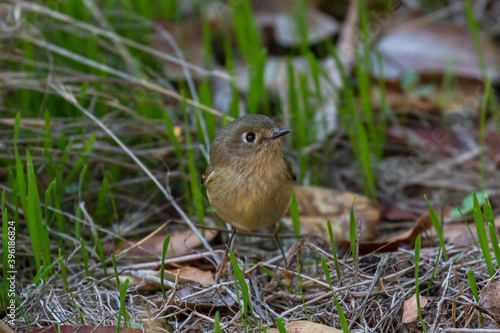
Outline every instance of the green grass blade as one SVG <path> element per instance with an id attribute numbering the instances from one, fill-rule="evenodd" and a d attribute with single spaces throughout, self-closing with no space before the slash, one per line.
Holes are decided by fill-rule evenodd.
<path id="1" fill-rule="evenodd" d="M 68 285 L 67 276 L 67 272 L 64 260 L 61 260 L 60 262 L 61 272 L 61 276 L 59 276 L 59 277 L 65 286 L 66 292 L 70 292 Z M 59 257 L 63 258 L 61 248 L 59 248 L 58 253 Z"/>
<path id="2" fill-rule="evenodd" d="M 35 277 L 33 281 L 33 284 L 37 285 L 46 277 L 51 273 L 53 268 L 57 263 L 63 259 L 64 258 L 60 257 L 55 261 L 53 262 L 44 269 L 39 272 Z"/>
<path id="3" fill-rule="evenodd" d="M 198 217 L 198 222 L 200 225 L 204 225 L 204 214 L 203 199 L 200 186 L 200 181 L 201 177 L 199 177 L 195 162 L 194 149 L 192 148 L 187 150 L 188 167 L 190 179 L 190 185 L 193 198 L 194 207 Z M 186 126 L 186 142 L 187 146 L 192 146 L 192 141 L 188 126 Z M 202 233 L 204 235 L 204 228 Z"/>
<path id="4" fill-rule="evenodd" d="M 320 101 L 322 100 L 321 93 L 320 75 L 321 69 L 315 56 L 312 52 L 308 52 L 307 54 L 308 62 L 309 60 L 310 72 L 311 72 L 314 84 L 316 95 L 317 100 Z"/>
<path id="5" fill-rule="evenodd" d="M 344 313 L 334 293 L 329 270 L 325 259 L 323 257 L 321 258 L 322 268 L 324 273 L 326 277 L 331 290 L 335 305 L 337 313 L 338 314 L 342 329 L 344 333 L 349 333 L 349 329 L 347 321 Z"/>
<path id="6" fill-rule="evenodd" d="M 47 226 L 43 224 L 43 219 L 40 199 L 39 195 L 35 176 L 34 167 L 29 153 L 27 150 L 27 160 L 28 190 L 28 200 L 27 205 L 30 212 L 30 216 L 34 219 L 34 223 L 37 225 L 36 229 L 38 233 L 39 250 L 41 251 L 42 258 L 43 264 L 46 268 L 51 263 L 50 250 L 50 241 Z"/>
<path id="7" fill-rule="evenodd" d="M 74 177 L 80 173 L 81 176 L 81 170 L 87 163 L 88 158 L 87 155 L 91 152 L 93 145 L 96 140 L 96 133 L 93 133 L 89 139 L 86 143 L 84 147 L 82 155 L 80 156 L 68 175 L 64 180 L 65 187 L 69 184 Z M 69 149 L 71 149 L 71 145 L 69 145 Z"/>
<path id="8" fill-rule="evenodd" d="M 309 146 L 308 133 L 310 130 L 307 126 L 312 123 L 308 118 L 310 101 L 309 100 L 309 96 L 308 83 L 306 77 L 303 75 L 299 75 L 299 85 L 302 98 L 302 102 L 298 110 L 297 114 L 298 118 L 297 125 L 298 129 L 299 147 L 305 147 Z M 299 154 L 300 176 L 300 180 L 303 181 L 306 177 L 307 173 L 309 169 L 309 154 L 302 149 L 301 149 Z"/>
<path id="9" fill-rule="evenodd" d="M 467 273 L 469 284 L 471 288 L 472 293 L 477 304 L 478 302 L 479 304 L 479 297 L 476 280 L 473 271 L 470 269 L 468 269 Z M 483 318 L 481 313 L 479 313 L 480 318 L 481 326 L 484 327 Z"/>
<path id="10" fill-rule="evenodd" d="M 1 201 L 1 211 L 4 212 L 5 208 L 5 202 L 6 192 L 6 188 L 3 188 L 2 192 Z"/>
<path id="11" fill-rule="evenodd" d="M 340 321 L 343 333 L 349 333 L 349 327 L 344 313 L 338 301 L 334 295 L 334 300 L 336 308 L 337 313 L 339 317 L 339 321 Z"/>
<path id="12" fill-rule="evenodd" d="M 87 252 L 85 244 L 85 242 L 82 237 L 80 239 L 81 248 L 83 259 L 85 271 L 87 276 L 90 277 L 90 273 L 89 269 Z"/>
<path id="13" fill-rule="evenodd" d="M 15 116 L 14 137 L 14 150 L 16 162 L 16 176 L 17 190 L 19 194 L 20 203 L 22 208 L 25 213 L 27 209 L 26 196 L 26 183 L 23 165 L 20 156 L 17 143 L 19 135 L 20 125 L 20 120 L 21 116 L 19 111 Z"/>
<path id="14" fill-rule="evenodd" d="M 177 137 L 175 133 L 175 129 L 173 125 L 172 120 L 170 115 L 164 112 L 163 117 L 164 121 L 168 138 L 172 145 L 173 145 L 176 156 L 180 164 L 180 170 L 181 174 L 185 174 L 185 158 Z M 184 192 L 186 197 L 186 204 L 191 204 L 190 195 L 190 188 L 191 186 L 189 181 L 183 181 Z"/>
<path id="15" fill-rule="evenodd" d="M 200 98 L 200 103 L 207 106 L 212 107 L 212 100 L 210 88 L 208 81 L 204 80 L 200 87 L 200 93 L 199 100 Z M 202 113 L 205 119 L 208 135 L 209 140 L 212 141 L 215 135 L 216 129 L 216 119 L 214 114 L 208 113 Z"/>
<path id="16" fill-rule="evenodd" d="M 56 171 L 55 165 L 53 161 L 52 153 L 48 150 L 53 148 L 53 143 L 52 134 L 50 126 L 50 114 L 47 108 L 45 111 L 45 130 L 44 153 L 44 158 L 46 159 L 47 163 L 47 169 L 52 178 L 56 177 L 55 176 L 55 169 Z"/>
<path id="17" fill-rule="evenodd" d="M 428 207 L 428 208 L 433 226 L 438 236 L 441 248 L 442 248 L 444 257 L 446 261 L 448 261 L 448 257 L 444 242 L 443 231 L 441 227 L 441 225 L 435 213 L 426 196 L 425 194 L 424 196 L 425 200 Z"/>
<path id="18" fill-rule="evenodd" d="M 370 151 L 374 152 L 375 156 L 379 157 L 381 150 L 381 146 L 379 146 L 379 141 L 380 141 L 378 132 L 376 128 L 372 103 L 371 100 L 371 95 L 370 80 L 369 73 L 365 72 L 359 65 L 356 71 L 357 78 L 359 82 L 359 89 L 363 113 L 371 143 L 371 147 Z"/>
<path id="19" fill-rule="evenodd" d="M 478 302 L 479 304 L 479 296 L 476 282 L 473 271 L 470 269 L 468 269 L 467 274 L 468 278 L 472 293 L 477 304 Z"/>
<path id="20" fill-rule="evenodd" d="M 113 193 L 110 186 L 108 178 L 103 171 L 103 178 L 97 201 L 97 207 L 96 211 L 97 215 L 101 217 L 105 220 L 109 215 L 109 211 L 106 206 L 108 199 L 111 204 L 113 211 L 113 215 L 114 221 L 118 221 L 119 217 L 117 208 Z"/>
<path id="21" fill-rule="evenodd" d="M 436 262 L 433 268 L 432 274 L 430 279 L 429 282 L 426 294 L 426 297 L 428 297 L 430 292 L 430 289 L 432 285 L 435 275 L 436 270 L 438 266 L 441 255 L 442 250 L 441 246 L 439 246 L 438 253 L 436 258 Z"/>
<path id="22" fill-rule="evenodd" d="M 484 213 L 486 220 L 487 225 L 488 223 L 488 232 L 490 237 L 490 241 L 495 257 L 498 269 L 500 266 L 500 250 L 499 246 L 498 239 L 496 232 L 494 217 L 492 207 L 486 194 L 485 195 L 485 202 L 483 206 Z"/>
<path id="23" fill-rule="evenodd" d="M 41 213 L 37 215 L 37 208 L 40 209 L 40 205 L 37 202 L 36 198 L 38 193 L 37 188 L 36 182 L 34 178 L 34 173 L 31 158 L 29 152 L 27 152 L 27 160 L 28 182 L 28 197 L 26 205 L 26 209 L 24 212 L 25 216 L 28 226 L 35 264 L 38 272 L 41 269 L 42 261 L 40 257 L 41 248 L 41 244 L 40 233 L 41 235 L 40 224 L 37 217 L 41 217 Z"/>
<path id="24" fill-rule="evenodd" d="M 359 154 L 358 159 L 361 165 L 363 173 L 363 183 L 366 195 L 372 199 L 376 199 L 375 183 L 373 173 L 371 162 L 371 158 L 369 144 L 368 139 L 365 128 L 362 122 L 357 118 L 356 133 L 358 145 L 358 152 Z"/>
<path id="25" fill-rule="evenodd" d="M 491 204 L 490 205 L 489 199 L 486 193 L 484 194 L 485 200 L 483 206 L 484 213 L 485 217 L 487 223 L 490 223 L 494 225 L 494 216 Z"/>
<path id="26" fill-rule="evenodd" d="M 307 320 L 309 320 L 309 318 L 306 305 L 305 302 L 302 286 L 301 282 L 300 265 L 299 255 L 297 253 L 297 264 L 298 280 L 301 297 L 305 315 Z"/>
<path id="27" fill-rule="evenodd" d="M 290 213 L 296 235 L 300 235 L 301 231 L 300 224 L 300 218 L 298 208 L 298 206 L 296 198 L 295 193 L 293 193 L 292 199 L 290 207 Z"/>
<path id="28" fill-rule="evenodd" d="M 129 281 L 127 278 L 124 283 L 120 288 L 120 310 L 118 316 L 118 322 L 116 328 L 116 333 L 119 333 L 120 331 L 121 316 L 123 313 L 124 321 L 124 326 L 127 327 L 128 315 L 128 314 L 125 308 L 125 304 L 126 294 L 128 289 Z"/>
<path id="29" fill-rule="evenodd" d="M 261 45 L 259 34 L 252 12 L 250 2 L 249 0 L 243 0 L 239 1 L 233 1 L 234 6 L 233 17 L 233 21 L 235 36 L 242 54 L 247 64 L 252 65 L 256 60 L 260 51 Z"/>
<path id="30" fill-rule="evenodd" d="M 487 74 L 484 56 L 483 55 L 483 50 L 482 50 L 480 37 L 478 25 L 474 13 L 473 4 L 472 0 L 465 0 L 465 10 L 467 22 L 469 27 L 469 31 L 473 39 L 474 45 L 478 60 L 478 63 L 481 70 L 484 78 L 486 78 Z"/>
<path id="31" fill-rule="evenodd" d="M 88 170 L 88 166 L 86 163 L 81 170 L 80 177 L 79 176 L 78 195 L 78 201 L 75 214 L 77 218 L 81 219 L 82 215 L 81 208 L 80 206 L 82 202 L 82 190 L 85 179 L 87 168 Z M 77 219 L 75 222 L 75 229 L 74 234 L 77 239 L 81 237 L 81 222 Z"/>
<path id="32" fill-rule="evenodd" d="M 300 37 L 301 51 L 302 54 L 306 54 L 309 49 L 308 34 L 308 12 L 307 5 L 305 0 L 298 0 L 295 7 L 296 19 L 298 28 L 298 32 Z"/>
<path id="33" fill-rule="evenodd" d="M 250 67 L 249 74 L 249 78 L 248 107 L 248 113 L 252 114 L 259 113 L 264 114 L 268 114 L 268 110 L 267 110 L 269 106 L 268 101 L 267 91 L 265 87 L 264 78 L 265 66 L 267 57 L 267 53 L 265 48 L 258 53 L 258 58 L 254 61 L 254 65 Z M 263 108 L 265 109 L 259 108 L 261 100 Z"/>
<path id="34" fill-rule="evenodd" d="M 321 260 L 322 268 L 328 283 L 330 286 L 330 287 L 332 290 L 333 291 L 332 283 L 330 273 L 328 266 L 324 257 L 322 257 Z"/>
<path id="35" fill-rule="evenodd" d="M 350 236 L 351 250 L 354 264 L 357 260 L 357 228 L 354 215 L 354 204 L 357 197 L 358 196 L 355 196 L 352 203 L 350 211 L 350 219 L 349 232 Z"/>
<path id="36" fill-rule="evenodd" d="M 100 240 L 98 236 L 95 241 L 97 252 L 99 256 L 103 270 L 105 276 L 107 276 L 107 270 L 105 257 L 101 241 Z"/>
<path id="37" fill-rule="evenodd" d="M 112 263 L 114 273 L 117 285 L 118 290 L 120 290 L 121 286 L 119 276 L 117 269 L 115 258 L 113 253 L 111 253 Z"/>
<path id="38" fill-rule="evenodd" d="M 279 333 L 287 333 L 287 330 L 286 330 L 282 320 L 282 318 L 278 318 L 276 321 L 276 325 L 278 329 Z"/>
<path id="39" fill-rule="evenodd" d="M 488 270 L 490 276 L 494 276 L 494 270 L 493 268 L 491 255 L 485 227 L 483 217 L 479 203 L 476 195 L 474 191 L 472 191 L 473 195 L 474 207 L 474 211 L 473 213 L 479 242 Z"/>
<path id="40" fill-rule="evenodd" d="M 415 276 L 416 300 L 419 318 L 422 327 L 424 332 L 427 332 L 427 330 L 423 320 L 420 303 L 420 296 L 419 287 L 418 272 L 419 262 L 421 243 L 421 237 L 420 233 L 417 237 L 415 244 Z"/>
<path id="41" fill-rule="evenodd" d="M 500 250 L 498 240 L 496 233 L 495 225 L 491 223 L 488 223 L 488 228 L 490 237 L 490 241 L 494 252 L 497 265 L 498 268 L 500 268 Z"/>
<path id="42" fill-rule="evenodd" d="M 163 18 L 168 21 L 172 21 L 180 18 L 180 14 L 181 14 L 178 0 L 165 0 L 159 2 L 160 7 L 160 11 L 162 15 Z"/>
<path id="43" fill-rule="evenodd" d="M 332 252 L 334 260 L 335 269 L 339 280 L 340 286 L 342 286 L 342 278 L 341 273 L 340 266 L 338 262 L 333 235 L 333 232 L 331 224 L 329 220 L 328 219 L 327 223 L 330 240 L 332 249 Z"/>
<path id="44" fill-rule="evenodd" d="M 236 259 L 234 255 L 234 253 L 230 252 L 230 258 L 233 268 L 235 276 L 236 279 L 241 288 L 242 292 L 242 297 L 244 305 L 242 316 L 246 318 L 248 314 L 248 310 L 252 311 L 252 306 L 251 306 L 249 290 L 245 280 L 243 274 L 238 265 Z"/>
<path id="45" fill-rule="evenodd" d="M 50 223 L 50 211 L 48 208 L 51 204 L 51 199 L 50 201 L 52 191 L 57 184 L 56 179 L 49 184 L 49 185 L 45 193 L 45 207 L 44 212 L 45 224 L 47 227 Z"/>
<path id="46" fill-rule="evenodd" d="M 166 300 L 166 293 L 164 283 L 164 276 L 165 262 L 166 254 L 167 252 L 170 239 L 170 235 L 167 235 L 163 243 L 162 255 L 162 259 L 160 271 L 160 278 L 161 288 L 164 300 L 165 298 Z"/>
<path id="47" fill-rule="evenodd" d="M 214 333 L 223 333 L 221 328 L 220 325 L 220 313 L 221 312 L 217 311 L 214 318 L 215 323 L 214 326 Z"/>

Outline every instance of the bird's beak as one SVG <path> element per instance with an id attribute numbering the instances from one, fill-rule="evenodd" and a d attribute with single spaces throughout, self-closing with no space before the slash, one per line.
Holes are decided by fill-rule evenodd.
<path id="1" fill-rule="evenodd" d="M 291 132 L 291 130 L 289 129 L 285 129 L 283 130 L 279 130 L 273 134 L 270 138 L 273 139 L 275 139 L 279 137 L 283 136 Z"/>

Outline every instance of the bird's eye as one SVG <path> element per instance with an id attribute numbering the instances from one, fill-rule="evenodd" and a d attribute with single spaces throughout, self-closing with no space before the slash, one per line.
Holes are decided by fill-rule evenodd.
<path id="1" fill-rule="evenodd" d="M 249 143 L 253 143 L 255 141 L 256 137 L 257 136 L 253 133 L 251 132 L 247 134 L 246 133 L 245 140 L 245 141 Z"/>

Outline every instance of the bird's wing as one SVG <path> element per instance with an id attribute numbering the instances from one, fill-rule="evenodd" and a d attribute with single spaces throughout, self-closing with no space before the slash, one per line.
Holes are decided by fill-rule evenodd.
<path id="1" fill-rule="evenodd" d="M 202 185 L 206 185 L 207 183 L 213 175 L 213 169 L 212 164 L 209 164 L 204 173 L 202 176 L 201 183 Z"/>
<path id="2" fill-rule="evenodd" d="M 291 179 L 291 180 L 296 181 L 297 179 L 297 178 L 293 170 L 289 161 L 285 158 L 284 159 L 287 166 L 287 170 L 289 175 Z"/>

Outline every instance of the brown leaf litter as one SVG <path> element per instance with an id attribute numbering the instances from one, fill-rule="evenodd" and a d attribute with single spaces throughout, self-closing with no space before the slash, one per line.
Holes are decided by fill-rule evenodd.
<path id="1" fill-rule="evenodd" d="M 290 333 L 342 333 L 342 331 L 335 328 L 320 324 L 308 321 L 293 321 L 286 324 L 285 329 Z M 275 328 L 270 329 L 270 333 L 279 333 L 279 330 Z"/>
<path id="2" fill-rule="evenodd" d="M 410 323 L 416 320 L 418 317 L 417 295 L 415 293 L 412 297 L 404 302 L 404 309 L 402 318 L 402 322 L 405 324 Z M 419 295 L 420 307 L 422 309 L 426 308 L 427 302 L 428 302 L 426 297 Z"/>

